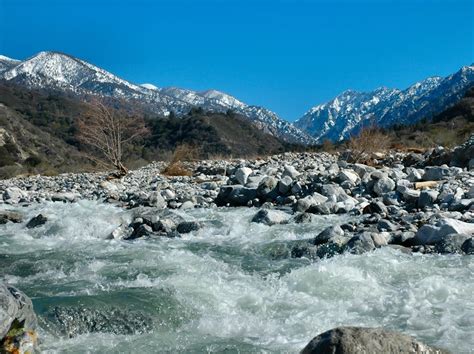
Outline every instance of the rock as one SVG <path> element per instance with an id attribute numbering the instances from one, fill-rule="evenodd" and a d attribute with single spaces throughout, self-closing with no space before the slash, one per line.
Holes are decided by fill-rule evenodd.
<path id="1" fill-rule="evenodd" d="M 463 252 L 469 255 L 474 255 L 474 237 L 473 239 L 472 237 L 468 239 L 462 244 L 461 248 Z"/>
<path id="2" fill-rule="evenodd" d="M 222 186 L 214 202 L 219 206 L 224 206 L 228 204 L 231 206 L 247 206 L 249 202 L 257 197 L 257 190 L 255 189 L 244 187 L 240 185 L 236 185 L 232 186 Z"/>
<path id="3" fill-rule="evenodd" d="M 351 238 L 346 245 L 346 250 L 351 253 L 356 254 L 362 254 L 371 251 L 376 247 L 373 240 L 371 235 L 367 232 L 363 232 Z"/>
<path id="4" fill-rule="evenodd" d="M 379 196 L 381 196 L 386 193 L 390 192 L 394 190 L 396 185 L 394 181 L 391 178 L 387 177 L 382 177 L 376 181 L 373 187 L 374 192 Z"/>
<path id="5" fill-rule="evenodd" d="M 465 241 L 471 238 L 470 236 L 459 234 L 448 234 L 435 245 L 435 252 L 443 254 L 463 253 L 462 247 Z"/>
<path id="6" fill-rule="evenodd" d="M 76 201 L 78 197 L 78 195 L 74 193 L 70 193 L 69 192 L 65 193 L 56 193 L 51 196 L 51 200 L 57 202 L 71 202 L 71 203 Z"/>
<path id="7" fill-rule="evenodd" d="M 26 227 L 30 229 L 33 228 L 43 225 L 47 222 L 48 218 L 42 215 L 43 214 L 38 214 L 38 215 L 32 218 L 26 225 Z"/>
<path id="8" fill-rule="evenodd" d="M 37 327 L 37 321 L 36 316 L 33 310 L 33 306 L 31 301 L 26 295 L 16 288 L 0 282 L 0 353 L 33 353 L 37 351 L 37 340 L 38 336 L 36 331 Z"/>
<path id="9" fill-rule="evenodd" d="M 368 205 L 363 208 L 363 214 L 372 214 L 376 213 L 379 214 L 383 214 L 387 215 L 388 214 L 388 210 L 387 208 L 382 202 L 378 201 L 376 202 L 372 202 Z"/>
<path id="10" fill-rule="evenodd" d="M 235 177 L 238 183 L 242 185 L 244 185 L 247 183 L 248 177 L 252 174 L 253 170 L 247 167 L 240 167 L 242 168 L 238 168 L 235 172 Z"/>
<path id="11" fill-rule="evenodd" d="M 419 190 L 415 190 L 408 187 L 406 186 L 400 185 L 397 187 L 397 191 L 401 194 L 402 199 L 404 200 L 408 203 L 416 204 L 421 193 Z"/>
<path id="12" fill-rule="evenodd" d="M 434 245 L 442 240 L 447 236 L 451 234 L 463 234 L 469 236 L 474 235 L 474 223 L 467 223 L 455 219 L 445 218 L 438 221 L 437 225 L 432 225 L 426 224 L 421 227 L 416 234 L 413 240 L 414 244 L 419 245 Z"/>
<path id="13" fill-rule="evenodd" d="M 176 230 L 179 234 L 183 234 L 190 233 L 194 231 L 198 231 L 201 227 L 201 225 L 199 222 L 193 221 L 185 221 L 178 224 Z"/>
<path id="14" fill-rule="evenodd" d="M 20 188 L 16 187 L 12 187 L 6 189 L 3 194 L 3 199 L 9 203 L 12 204 L 16 204 L 20 202 L 20 201 L 23 197 L 23 192 Z"/>
<path id="15" fill-rule="evenodd" d="M 252 222 L 258 223 L 262 223 L 271 226 L 271 225 L 280 224 L 284 224 L 288 222 L 289 218 L 288 214 L 284 212 L 275 210 L 263 209 L 262 209 L 252 218 Z"/>
<path id="16" fill-rule="evenodd" d="M 291 188 L 293 181 L 291 177 L 289 176 L 284 176 L 278 183 L 278 190 L 280 194 L 284 195 L 288 194 L 291 190 Z"/>
<path id="17" fill-rule="evenodd" d="M 425 168 L 425 172 L 423 176 L 423 180 L 428 181 L 437 181 L 445 179 L 449 177 L 451 173 L 449 167 L 445 165 L 441 166 L 433 166 L 427 167 Z"/>
<path id="18" fill-rule="evenodd" d="M 278 182 L 275 178 L 271 176 L 266 176 L 268 177 L 263 178 L 259 185 L 258 186 L 257 191 L 257 195 L 261 197 L 266 197 L 273 191 L 274 191 L 277 186 Z"/>
<path id="19" fill-rule="evenodd" d="M 164 209 L 167 207 L 167 203 L 165 199 L 160 192 L 155 191 L 155 192 L 150 193 L 149 200 L 148 198 L 149 204 L 150 206 L 155 207 L 159 209 Z"/>
<path id="20" fill-rule="evenodd" d="M 180 209 L 193 209 L 195 206 L 195 204 L 191 201 L 185 201 L 180 207 Z"/>
<path id="21" fill-rule="evenodd" d="M 326 197 L 327 197 L 329 201 L 339 202 L 345 200 L 350 197 L 346 194 L 346 193 L 343 188 L 342 189 L 339 185 L 333 184 L 326 184 L 321 187 L 321 194 Z"/>
<path id="22" fill-rule="evenodd" d="M 125 235 L 127 236 L 122 239 L 126 240 L 130 240 L 153 235 L 153 231 L 152 227 L 146 224 L 141 224 L 135 227 L 134 226 L 134 231 L 129 235 Z"/>
<path id="23" fill-rule="evenodd" d="M 284 167 L 284 170 L 282 174 L 282 177 L 286 177 L 287 176 L 293 179 L 293 180 L 301 174 L 292 166 L 287 165 L 287 166 Z"/>
<path id="24" fill-rule="evenodd" d="M 172 231 L 176 229 L 176 224 L 173 220 L 168 218 L 164 218 L 159 220 L 152 224 L 152 228 L 154 232 L 162 232 L 166 234 L 171 233 Z"/>
<path id="25" fill-rule="evenodd" d="M 294 222 L 297 223 L 310 223 L 314 222 L 316 218 L 314 214 L 308 213 L 302 212 L 304 213 L 298 213 L 293 219 Z"/>
<path id="26" fill-rule="evenodd" d="M 161 195 L 166 201 L 173 200 L 176 198 L 176 193 L 173 191 L 169 189 L 166 189 L 161 191 Z"/>
<path id="27" fill-rule="evenodd" d="M 133 227 L 131 227 L 125 224 L 122 224 L 113 231 L 112 232 L 108 238 L 108 239 L 112 239 L 123 240 L 130 239 L 130 237 L 134 231 Z"/>
<path id="28" fill-rule="evenodd" d="M 437 198 L 439 194 L 439 192 L 432 190 L 424 190 L 420 192 L 420 195 L 418 201 L 418 207 L 421 208 L 430 207 L 433 205 Z"/>
<path id="29" fill-rule="evenodd" d="M 377 227 L 379 231 L 396 231 L 398 228 L 399 227 L 388 220 L 384 219 L 382 219 L 378 222 Z"/>
<path id="30" fill-rule="evenodd" d="M 370 235 L 372 239 L 374 244 L 377 248 L 388 245 L 388 242 L 390 238 L 390 235 L 386 232 L 382 232 L 380 233 L 370 233 Z"/>
<path id="31" fill-rule="evenodd" d="M 313 242 L 315 245 L 319 245 L 331 241 L 335 243 L 344 243 L 340 240 L 344 238 L 344 230 L 338 225 L 334 225 L 336 226 L 331 226 L 327 228 L 320 233 L 314 238 Z"/>
<path id="32" fill-rule="evenodd" d="M 360 183 L 361 180 L 358 174 L 352 170 L 344 169 L 338 174 L 337 178 L 341 183 L 345 182 L 349 182 L 354 186 Z"/>
<path id="33" fill-rule="evenodd" d="M 441 354 L 446 352 L 426 345 L 407 335 L 395 332 L 388 331 L 381 328 L 345 327 L 339 327 L 325 332 L 313 338 L 301 352 L 301 354 L 348 354 L 371 353 L 394 353 Z"/>
<path id="34" fill-rule="evenodd" d="M 328 198 L 316 192 L 312 194 L 298 200 L 295 205 L 295 211 L 302 212 L 304 212 L 317 206 L 327 201 L 329 199 Z"/>
<path id="35" fill-rule="evenodd" d="M 1 224 L 5 224 L 9 221 L 15 223 L 20 223 L 23 221 L 23 217 L 22 214 L 18 213 L 19 212 L 4 210 L 6 211 L 0 211 L 0 226 Z"/>

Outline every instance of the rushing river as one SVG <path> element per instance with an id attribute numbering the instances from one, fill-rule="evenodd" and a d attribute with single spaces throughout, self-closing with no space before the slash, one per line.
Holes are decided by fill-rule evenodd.
<path id="1" fill-rule="evenodd" d="M 347 216 L 321 217 L 314 224 L 266 226 L 249 222 L 256 209 L 197 209 L 181 213 L 186 219 L 203 221 L 205 227 L 180 239 L 161 238 L 129 242 L 104 239 L 122 221 L 130 219 L 130 213 L 109 205 L 83 201 L 75 204 L 52 203 L 30 206 L 21 210 L 30 218 L 41 212 L 50 219 L 44 226 L 29 230 L 22 224 L 0 225 L 0 277 L 19 288 L 32 298 L 41 326 L 42 349 L 46 352 L 107 352 L 111 353 L 124 352 L 150 353 L 157 352 L 296 352 L 318 333 L 340 325 L 381 326 L 410 334 L 429 344 L 446 348 L 456 353 L 469 352 L 474 346 L 474 256 L 406 255 L 388 248 L 362 255 L 344 255 L 317 262 L 283 257 L 284 242 L 312 237 L 326 226 L 347 221 Z"/>

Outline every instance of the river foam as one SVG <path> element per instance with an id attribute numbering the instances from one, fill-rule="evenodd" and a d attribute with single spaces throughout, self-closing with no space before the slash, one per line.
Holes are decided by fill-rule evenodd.
<path id="1" fill-rule="evenodd" d="M 468 352 L 473 348 L 474 318 L 474 256 L 406 255 L 386 247 L 363 255 L 343 255 L 317 262 L 279 257 L 267 251 L 277 244 L 312 237 L 326 226 L 347 221 L 345 216 L 321 217 L 313 224 L 268 226 L 250 223 L 255 209 L 199 209 L 180 214 L 186 218 L 203 222 L 205 227 L 180 239 L 154 239 L 129 242 L 104 239 L 122 221 L 130 220 L 130 213 L 111 206 L 88 201 L 73 204 L 51 203 L 30 206 L 20 210 L 30 218 L 41 212 L 50 220 L 38 229 L 26 229 L 24 223 L 0 225 L 0 270 L 2 278 L 17 286 L 32 298 L 41 320 L 43 342 L 41 348 L 47 352 L 155 352 L 159 351 L 214 352 L 297 352 L 313 337 L 323 331 L 340 325 L 381 326 L 413 335 L 426 343 L 459 352 Z M 55 307 L 70 309 L 93 309 L 98 313 L 116 308 L 152 319 L 152 330 L 144 333 L 119 334 L 90 332 L 68 337 L 50 315 Z M 87 321 L 78 315 L 77 321 Z"/>

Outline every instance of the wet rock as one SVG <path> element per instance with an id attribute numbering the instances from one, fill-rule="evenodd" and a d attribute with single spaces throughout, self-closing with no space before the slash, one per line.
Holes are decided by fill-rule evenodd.
<path id="1" fill-rule="evenodd" d="M 331 226 L 327 228 L 320 233 L 315 237 L 313 241 L 315 245 L 318 245 L 329 242 L 338 243 L 343 243 L 342 239 L 344 239 L 344 230 L 338 225 L 334 225 L 336 226 Z"/>
<path id="2" fill-rule="evenodd" d="M 463 253 L 462 247 L 465 241 L 471 238 L 470 236 L 459 234 L 448 234 L 435 245 L 435 252 L 443 254 Z"/>
<path id="3" fill-rule="evenodd" d="M 307 210 L 313 209 L 317 206 L 327 201 L 329 199 L 328 198 L 316 192 L 312 194 L 298 200 L 295 205 L 295 211 L 302 212 L 309 211 Z"/>
<path id="4" fill-rule="evenodd" d="M 0 225 L 2 224 L 6 224 L 7 222 L 20 223 L 23 221 L 23 215 L 19 213 L 14 211 L 10 211 L 6 210 L 7 211 L 0 211 Z"/>
<path id="5" fill-rule="evenodd" d="M 176 231 L 180 234 L 185 234 L 190 233 L 194 231 L 198 231 L 201 227 L 201 225 L 199 222 L 195 221 L 185 221 L 180 223 L 179 223 L 176 228 Z"/>
<path id="6" fill-rule="evenodd" d="M 426 345 L 407 335 L 395 332 L 388 331 L 381 328 L 345 327 L 339 327 L 325 332 L 312 339 L 308 344 L 301 352 L 301 354 L 321 354 L 325 353 L 342 354 L 377 353 L 406 353 L 429 354 L 446 354 L 447 352 Z"/>
<path id="7" fill-rule="evenodd" d="M 22 292 L 14 287 L 0 282 L 0 352 L 5 353 L 33 353 L 37 351 L 37 343 L 38 338 L 37 329 L 37 321 L 31 300 Z"/>
<path id="8" fill-rule="evenodd" d="M 134 230 L 131 235 L 129 235 L 122 239 L 127 240 L 131 240 L 139 238 L 146 237 L 153 235 L 153 230 L 151 226 L 146 224 L 141 224 L 132 228 L 134 229 Z"/>
<path id="9" fill-rule="evenodd" d="M 35 228 L 39 226 L 44 225 L 47 221 L 48 220 L 47 217 L 43 216 L 42 214 L 38 214 L 38 215 L 32 218 L 26 225 L 27 228 L 32 229 L 30 228 Z"/>
<path id="10" fill-rule="evenodd" d="M 379 231 L 396 231 L 398 228 L 398 226 L 388 220 L 384 219 L 380 219 L 382 220 L 378 221 L 377 227 Z"/>
<path id="11" fill-rule="evenodd" d="M 110 239 L 124 240 L 129 239 L 134 231 L 133 227 L 131 227 L 125 224 L 122 224 L 114 230 L 112 232 L 107 238 Z"/>
<path id="12" fill-rule="evenodd" d="M 63 335 L 72 338 L 82 334 L 95 333 L 109 333 L 117 335 L 136 335 L 151 332 L 153 329 L 153 318 L 138 312 L 127 311 L 126 309 L 106 306 L 102 308 L 89 308 L 81 306 L 69 307 L 61 307 L 57 306 L 45 315 L 49 322 Z"/>
<path id="13" fill-rule="evenodd" d="M 470 236 L 474 235 L 474 223 L 463 222 L 455 219 L 445 218 L 438 221 L 435 225 L 427 224 L 423 225 L 418 231 L 415 236 L 413 240 L 414 244 L 419 245 L 434 245 L 439 242 L 449 235 L 454 234 L 462 234 Z"/>
<path id="14" fill-rule="evenodd" d="M 473 239 L 472 237 L 468 239 L 462 244 L 461 248 L 463 252 L 469 255 L 474 255 L 474 237 Z"/>
<path id="15" fill-rule="evenodd" d="M 165 199 L 161 194 L 161 193 L 156 191 L 151 193 L 150 192 L 149 201 L 149 205 L 153 207 L 155 207 L 159 209 L 164 209 L 167 207 L 167 203 Z"/>
<path id="16" fill-rule="evenodd" d="M 225 186 L 221 187 L 220 191 L 214 202 L 219 206 L 224 206 L 228 204 L 231 206 L 247 206 L 251 201 L 257 197 L 257 190 L 255 189 L 244 187 L 240 185 L 236 185 L 232 186 Z"/>
<path id="17" fill-rule="evenodd" d="M 303 212 L 305 213 L 298 213 L 293 219 L 294 222 L 299 224 L 300 223 L 311 223 L 315 221 L 316 217 L 314 214 Z"/>
<path id="18" fill-rule="evenodd" d="M 195 204 L 191 201 L 186 201 L 181 204 L 180 209 L 193 209 L 195 206 Z"/>
<path id="19" fill-rule="evenodd" d="M 445 179 L 449 177 L 451 173 L 449 167 L 445 165 L 441 166 L 433 166 L 427 167 L 425 168 L 425 172 L 423 178 L 426 181 L 437 181 Z"/>
<path id="20" fill-rule="evenodd" d="M 367 232 L 363 232 L 351 238 L 346 245 L 346 250 L 351 253 L 356 254 L 362 254 L 371 251 L 376 247 L 373 240 L 371 235 Z"/>
<path id="21" fill-rule="evenodd" d="M 71 203 L 76 201 L 78 197 L 77 195 L 78 194 L 66 192 L 68 193 L 56 193 L 51 196 L 51 200 L 57 202 L 71 202 Z"/>
<path id="22" fill-rule="evenodd" d="M 258 223 L 262 223 L 271 226 L 271 225 L 280 224 L 284 224 L 288 222 L 289 220 L 289 215 L 282 211 L 265 209 L 261 209 L 252 219 L 252 222 Z"/>
<path id="23" fill-rule="evenodd" d="M 23 197 L 23 192 L 20 188 L 16 187 L 10 187 L 5 190 L 3 194 L 3 199 L 9 203 L 12 204 L 18 204 Z"/>

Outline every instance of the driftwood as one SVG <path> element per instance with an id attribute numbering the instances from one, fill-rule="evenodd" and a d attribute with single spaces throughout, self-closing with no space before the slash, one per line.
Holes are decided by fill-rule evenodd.
<path id="1" fill-rule="evenodd" d="M 437 181 L 424 181 L 422 182 L 416 182 L 415 185 L 415 189 L 421 189 L 435 187 L 439 184 L 438 183 Z"/>

